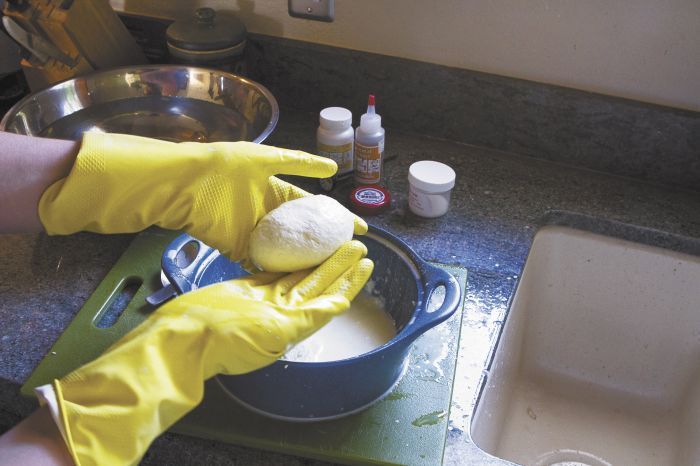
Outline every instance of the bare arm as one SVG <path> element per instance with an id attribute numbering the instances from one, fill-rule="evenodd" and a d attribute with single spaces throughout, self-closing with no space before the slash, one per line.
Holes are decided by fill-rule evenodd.
<path id="1" fill-rule="evenodd" d="M 74 464 L 62 437 L 49 412 L 48 408 L 42 407 L 13 428 L 3 434 L 0 438 L 0 465 L 26 465 L 59 466 Z"/>
<path id="2" fill-rule="evenodd" d="M 39 200 L 46 188 L 69 173 L 79 149 L 79 143 L 72 141 L 39 138 L 0 132 L 0 233 L 35 232 L 42 231 L 43 227 L 39 219 L 37 209 Z M 0 436 L 0 465 L 30 464 L 35 465 L 72 465 L 73 463 L 60 433 L 47 408 L 43 406 L 16 426 Z"/>
<path id="3" fill-rule="evenodd" d="M 37 211 L 38 201 L 46 188 L 69 173 L 79 149 L 80 142 L 24 136 L 0 131 L 0 233 L 38 232 L 43 230 Z"/>

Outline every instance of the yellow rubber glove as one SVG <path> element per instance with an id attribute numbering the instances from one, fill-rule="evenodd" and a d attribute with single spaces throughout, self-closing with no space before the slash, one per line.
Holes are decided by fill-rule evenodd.
<path id="1" fill-rule="evenodd" d="M 369 278 L 373 269 L 373 261 L 363 258 L 367 251 L 362 242 L 350 241 L 316 269 L 287 274 L 259 273 L 245 278 L 215 284 L 178 297 L 161 307 L 141 325 L 124 337 L 94 361 L 53 383 L 68 447 L 78 465 L 123 465 L 137 463 L 152 441 L 202 400 L 204 381 L 217 374 L 242 374 L 268 365 L 284 354 L 290 344 L 305 338 L 347 308 Z"/>
<path id="2" fill-rule="evenodd" d="M 174 143 L 135 136 L 89 132 L 84 134 L 80 151 L 69 175 L 50 186 L 43 194 L 39 203 L 39 217 L 48 234 L 69 234 L 81 231 L 104 233 L 131 233 L 156 225 L 168 229 L 183 230 L 234 260 L 242 260 L 246 255 L 250 233 L 264 215 L 284 202 L 307 195 L 303 190 L 272 176 L 276 174 L 297 175 L 320 178 L 329 177 L 338 169 L 332 160 L 302 152 L 245 142 Z M 355 234 L 365 234 L 368 225 L 356 216 Z"/>

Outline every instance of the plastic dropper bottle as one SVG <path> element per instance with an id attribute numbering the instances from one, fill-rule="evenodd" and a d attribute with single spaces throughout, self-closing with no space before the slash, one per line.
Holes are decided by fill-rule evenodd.
<path id="1" fill-rule="evenodd" d="M 361 185 L 372 184 L 379 184 L 382 178 L 385 140 L 385 131 L 381 126 L 381 116 L 375 113 L 375 99 L 374 95 L 370 94 L 368 100 L 368 105 L 367 112 L 361 116 L 360 123 L 355 132 L 354 163 L 354 178 L 355 184 Z"/>

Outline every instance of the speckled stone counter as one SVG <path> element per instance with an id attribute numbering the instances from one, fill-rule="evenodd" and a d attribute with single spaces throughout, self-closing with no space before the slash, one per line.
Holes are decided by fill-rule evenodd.
<path id="1" fill-rule="evenodd" d="M 425 259 L 469 268 L 469 279 L 454 394 L 449 419 L 447 446 L 444 464 L 503 464 L 480 451 L 469 439 L 469 424 L 484 365 L 507 311 L 507 307 L 538 226 L 567 214 L 551 214 L 560 211 L 582 214 L 585 221 L 604 231 L 619 222 L 640 226 L 650 242 L 675 242 L 676 236 L 700 239 L 700 193 L 679 190 L 463 144 L 405 134 L 394 128 L 387 128 L 387 152 L 397 156 L 386 164 L 386 183 L 393 196 L 391 211 L 367 220 L 400 236 Z M 8 428 L 34 409 L 34 401 L 21 399 L 18 389 L 130 242 L 131 235 L 102 236 L 85 233 L 68 237 L 49 237 L 37 234 L 0 236 L 0 416 L 0 431 Z M 144 458 L 144 464 L 266 464 L 316 464 L 320 462 L 168 434 L 157 440 Z M 446 216 L 428 221 L 415 216 L 407 209 L 407 173 L 410 163 L 426 158 L 450 164 L 458 172 L 450 209 Z M 317 114 L 283 112 L 281 120 L 269 143 L 313 151 Z M 340 184 L 334 193 L 342 201 L 351 186 Z M 316 183 L 300 181 L 308 189 L 316 189 Z"/>

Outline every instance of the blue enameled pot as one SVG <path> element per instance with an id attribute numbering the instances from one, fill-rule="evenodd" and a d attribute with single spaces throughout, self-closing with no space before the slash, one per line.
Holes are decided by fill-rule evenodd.
<path id="1" fill-rule="evenodd" d="M 449 318 L 457 309 L 462 293 L 456 279 L 445 271 L 429 264 L 417 256 L 404 242 L 387 232 L 371 226 L 368 234 L 356 237 L 368 247 L 368 255 L 375 263 L 372 294 L 381 296 L 397 327 L 397 335 L 385 344 L 367 353 L 351 358 L 328 362 L 299 362 L 279 360 L 271 365 L 247 374 L 234 376 L 218 376 L 218 381 L 227 393 L 243 405 L 266 416 L 293 421 L 315 421 L 342 417 L 365 409 L 391 392 L 406 370 L 410 347 L 413 341 L 428 330 Z M 188 235 L 181 235 L 172 242 L 163 254 L 162 264 L 164 273 L 178 293 L 185 293 L 194 289 L 247 274 L 238 263 L 232 262 L 211 248 Z M 431 294 L 440 287 L 445 287 L 444 299 L 439 306 L 428 307 Z"/>

